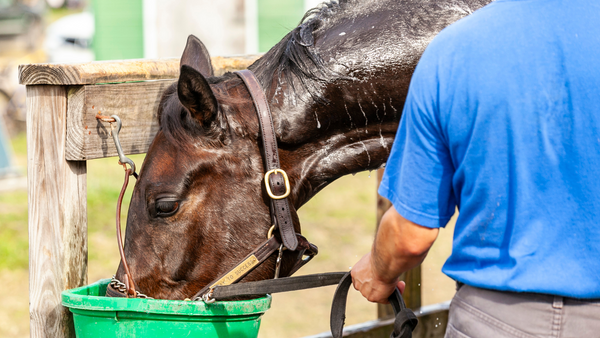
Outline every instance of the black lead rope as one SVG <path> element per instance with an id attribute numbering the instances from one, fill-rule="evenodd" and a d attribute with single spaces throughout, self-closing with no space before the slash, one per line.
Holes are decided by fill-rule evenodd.
<path id="1" fill-rule="evenodd" d="M 407 308 L 401 295 L 397 288 L 388 299 L 393 308 L 395 315 L 394 331 L 390 335 L 391 338 L 411 338 L 414 329 L 418 323 L 417 317 L 411 310 Z M 348 291 L 352 283 L 352 279 L 348 271 L 342 278 L 338 285 L 333 298 L 330 320 L 330 326 L 333 338 L 341 338 L 345 319 L 346 304 Z"/>
<path id="2" fill-rule="evenodd" d="M 330 273 L 325 273 L 292 277 L 285 277 L 274 279 L 228 285 L 229 286 L 216 286 L 213 291 L 212 296 L 215 300 L 222 300 L 242 296 L 259 296 L 267 294 L 284 292 L 300 290 L 338 284 L 339 282 L 346 274 L 345 272 L 332 272 Z"/>
<path id="3" fill-rule="evenodd" d="M 218 300 L 228 299 L 241 296 L 257 296 L 267 294 L 299 290 L 319 287 L 338 284 L 333 298 L 330 319 L 330 326 L 333 338 L 341 338 L 345 319 L 346 306 L 347 296 L 352 280 L 350 272 L 332 272 L 294 277 L 287 277 L 270 280 L 251 282 L 215 287 L 211 298 Z M 407 308 L 399 291 L 396 289 L 392 295 L 388 298 L 393 308 L 396 315 L 394 329 L 390 337 L 393 338 L 411 338 L 414 329 L 418 323 L 417 317 L 411 310 Z"/>

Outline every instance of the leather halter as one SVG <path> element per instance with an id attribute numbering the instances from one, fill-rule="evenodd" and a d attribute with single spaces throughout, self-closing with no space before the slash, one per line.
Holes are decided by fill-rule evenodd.
<path id="1" fill-rule="evenodd" d="M 262 139 L 263 149 L 263 158 L 265 169 L 265 185 L 271 199 L 270 207 L 273 223 L 280 231 L 284 246 L 293 251 L 296 250 L 298 243 L 295 234 L 293 222 L 287 197 L 290 189 L 289 182 L 287 175 L 280 167 L 279 157 L 276 137 L 271 114 L 266 98 L 260 85 L 252 71 L 245 70 L 233 72 L 243 80 L 253 100 L 258 115 Z"/>
<path id="2" fill-rule="evenodd" d="M 278 229 L 282 240 L 280 244 L 277 236 L 273 236 L 263 243 L 234 267 L 211 282 L 193 296 L 192 300 L 200 300 L 203 296 L 210 295 L 216 286 L 229 285 L 238 281 L 267 259 L 279 247 L 280 253 L 284 246 L 289 250 L 298 252 L 296 263 L 288 275 L 291 275 L 313 258 L 318 252 L 318 248 L 295 231 L 289 203 L 287 198 L 291 189 L 287 175 L 280 167 L 279 156 L 276 136 L 269 107 L 261 86 L 252 71 L 246 69 L 234 72 L 246 85 L 256 109 L 260 127 L 263 150 L 263 160 L 265 171 L 264 184 L 270 198 L 270 214 L 274 229 Z M 276 271 L 275 278 L 279 277 Z M 304 259 L 304 255 L 309 257 Z"/>
<path id="3" fill-rule="evenodd" d="M 290 206 L 287 197 L 290 193 L 291 189 L 287 174 L 280 167 L 279 157 L 276 137 L 271 114 L 266 98 L 259 83 L 253 73 L 249 69 L 235 72 L 242 80 L 246 86 L 252 98 L 258 116 L 261 134 L 264 166 L 266 171 L 264 179 L 266 190 L 270 198 L 269 204 L 273 230 L 279 230 L 281 241 L 275 236 L 270 237 L 232 268 L 215 279 L 194 295 L 191 299 L 198 300 L 210 292 L 217 286 L 230 285 L 240 280 L 271 256 L 275 251 L 279 249 L 278 265 L 284 247 L 291 251 L 297 252 L 296 262 L 288 274 L 290 276 L 313 258 L 318 252 L 318 248 L 307 240 L 300 234 L 295 232 Z M 117 287 L 117 280 L 113 277 L 115 283 L 111 283 L 107 289 L 107 295 L 113 297 L 148 297 L 135 290 L 135 285 L 123 251 L 123 244 L 121 238 L 120 213 L 117 213 L 117 236 L 121 260 L 125 270 L 126 278 L 124 292 Z M 120 211 L 122 196 L 127 186 L 128 176 L 126 171 L 126 179 L 119 198 L 117 209 Z M 277 270 L 275 278 L 279 277 Z"/>

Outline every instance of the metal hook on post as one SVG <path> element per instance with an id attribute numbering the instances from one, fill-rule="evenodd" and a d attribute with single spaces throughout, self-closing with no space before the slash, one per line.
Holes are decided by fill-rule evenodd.
<path id="1" fill-rule="evenodd" d="M 111 127 L 111 133 L 119 158 L 119 163 L 123 165 L 128 164 L 131 168 L 131 174 L 137 179 L 138 177 L 135 164 L 130 158 L 126 157 L 122 149 L 118 135 L 121 129 L 122 125 L 120 118 L 116 115 L 111 115 L 111 118 L 115 120 L 116 126 L 110 123 Z"/>
<path id="2" fill-rule="evenodd" d="M 111 133 L 119 158 L 119 164 L 123 165 L 126 171 L 127 170 L 126 165 L 128 163 L 131 168 L 131 174 L 137 179 L 138 177 L 135 164 L 132 160 L 126 157 L 122 149 L 118 135 L 122 127 L 122 123 L 120 119 L 117 115 L 107 116 L 96 114 L 96 119 L 103 122 L 108 122 L 111 127 Z M 116 126 L 112 124 L 116 122 Z"/>

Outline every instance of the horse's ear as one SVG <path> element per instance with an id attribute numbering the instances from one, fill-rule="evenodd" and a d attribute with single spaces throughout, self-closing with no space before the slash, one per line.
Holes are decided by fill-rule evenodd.
<path id="1" fill-rule="evenodd" d="M 182 65 L 180 71 L 180 75 L 177 88 L 179 101 L 189 110 L 193 118 L 202 126 L 208 126 L 217 114 L 218 104 L 216 99 L 208 83 L 203 75 L 192 67 L 186 65 Z"/>
<path id="2" fill-rule="evenodd" d="M 199 72 L 205 77 L 210 77 L 214 76 L 214 71 L 212 67 L 211 60 L 209 53 L 207 49 L 204 45 L 197 37 L 193 35 L 189 35 L 185 49 L 181 58 L 180 65 L 181 66 L 187 65 L 193 68 Z"/>

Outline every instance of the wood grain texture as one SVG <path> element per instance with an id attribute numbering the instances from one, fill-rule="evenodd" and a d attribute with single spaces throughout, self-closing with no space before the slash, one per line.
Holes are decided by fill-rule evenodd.
<path id="1" fill-rule="evenodd" d="M 69 162 L 65 160 L 67 96 L 65 87 L 53 86 L 27 86 L 27 145 L 28 167 L 29 274 L 30 284 L 30 327 L 31 337 L 75 337 L 72 317 L 67 309 L 61 306 L 61 291 L 87 284 L 87 237 L 86 162 Z"/>
<path id="2" fill-rule="evenodd" d="M 415 268 L 401 275 L 400 279 L 406 282 L 406 288 L 403 297 L 407 306 L 412 309 L 421 307 L 421 267 L 420 265 Z M 378 194 L 377 197 L 377 229 L 384 214 L 392 205 L 390 201 Z M 394 316 L 394 312 L 390 304 L 377 304 L 377 318 L 390 318 Z M 377 172 L 377 189 L 383 177 L 384 169 L 379 169 Z"/>
<path id="3" fill-rule="evenodd" d="M 75 161 L 117 156 L 116 149 L 111 134 L 110 124 L 96 120 L 95 116 L 98 112 L 103 115 L 118 115 L 121 119 L 123 124 L 119 136 L 120 141 L 125 154 L 134 154 L 146 152 L 159 128 L 156 114 L 162 93 L 174 80 L 155 81 L 106 85 L 76 86 L 70 88 L 68 92 L 68 118 L 66 159 Z"/>
<path id="4" fill-rule="evenodd" d="M 250 55 L 244 55 L 228 57 L 222 57 L 218 56 L 210 58 L 212 63 L 215 76 L 220 76 L 228 72 L 231 72 L 248 68 L 255 61 L 263 55 L 261 54 L 254 54 Z"/>
<path id="5" fill-rule="evenodd" d="M 179 78 L 179 59 L 159 59 L 157 60 L 136 60 L 102 61 L 74 64 L 25 64 L 19 66 L 19 83 L 26 85 L 48 84 L 53 85 L 80 85 L 106 83 L 117 83 L 152 80 L 171 79 Z M 222 75 L 226 72 L 246 68 L 262 55 L 244 55 L 242 56 L 218 57 L 211 58 L 216 76 Z"/>

